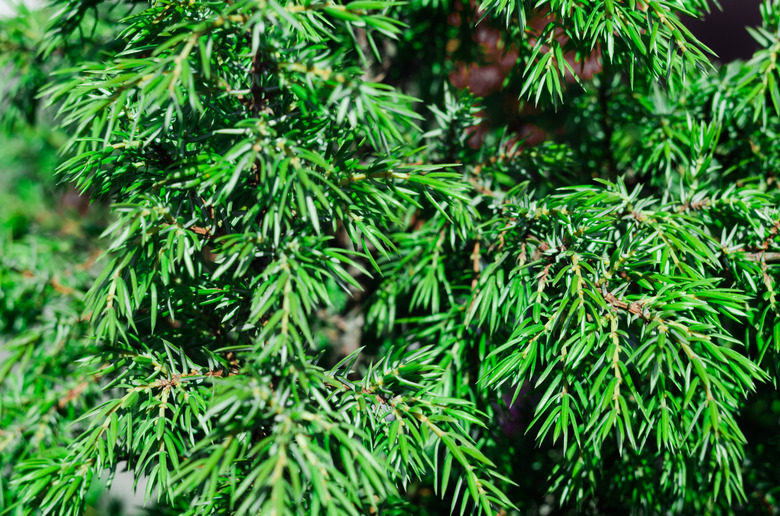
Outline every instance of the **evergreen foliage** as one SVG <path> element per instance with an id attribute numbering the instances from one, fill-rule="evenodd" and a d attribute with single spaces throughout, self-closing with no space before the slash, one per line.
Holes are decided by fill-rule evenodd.
<path id="1" fill-rule="evenodd" d="M 680 15 L 701 16 L 711 8 L 707 0 L 487 0 L 480 5 L 452 0 L 289 0 L 56 1 L 52 9 L 2 22 L 3 126 L 61 154 L 55 178 L 94 200 L 86 218 L 71 212 L 67 228 L 44 202 L 54 175 L 30 179 L 8 167 L 9 184 L 28 181 L 27 200 L 2 214 L 0 261 L 2 364 L 0 368 L 0 507 L 4 514 L 82 515 L 102 480 L 125 468 L 143 483 L 154 514 L 535 514 L 543 509 L 571 513 L 775 513 L 780 479 L 769 456 L 780 452 L 776 390 L 780 344 L 780 220 L 776 134 L 780 118 L 780 0 L 762 1 L 763 26 L 750 29 L 760 48 L 749 62 L 722 64 L 681 24 Z M 499 74 L 493 87 L 477 84 L 487 72 Z M 52 168 L 50 152 L 39 152 L 42 169 Z"/>

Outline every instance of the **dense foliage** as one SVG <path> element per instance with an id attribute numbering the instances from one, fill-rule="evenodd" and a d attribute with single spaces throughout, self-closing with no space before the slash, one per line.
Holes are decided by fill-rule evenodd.
<path id="1" fill-rule="evenodd" d="M 296 514 L 581 513 L 776 513 L 780 479 L 770 457 L 780 452 L 776 392 L 780 346 L 780 220 L 776 134 L 780 117 L 780 0 L 762 2 L 763 26 L 750 29 L 760 48 L 750 61 L 722 65 L 681 23 L 680 15 L 701 16 L 711 7 L 706 0 L 487 0 L 480 5 L 456 0 L 279 1 L 275 0 L 59 0 L 48 10 L 3 21 L 1 120 L 6 130 L 7 191 L 0 243 L 0 421 L 1 514 L 82 514 L 116 473 L 126 468 L 143 484 L 154 514 Z M 55 169 L 66 190 L 52 207 Z M 32 160 L 41 173 L 13 165 Z"/>

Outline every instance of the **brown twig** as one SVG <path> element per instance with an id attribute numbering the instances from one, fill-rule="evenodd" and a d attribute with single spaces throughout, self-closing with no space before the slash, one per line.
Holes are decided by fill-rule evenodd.
<path id="1" fill-rule="evenodd" d="M 780 262 L 780 252 L 773 252 L 759 251 L 761 252 L 745 253 L 744 258 L 748 261 L 766 263 L 775 263 Z"/>
<path id="2" fill-rule="evenodd" d="M 602 297 L 613 307 L 616 309 L 623 310 L 640 317 L 648 323 L 650 320 L 650 316 L 647 310 L 644 309 L 644 302 L 636 302 L 628 303 L 619 299 L 611 292 L 607 291 L 606 286 L 602 284 L 601 289 Z"/>
<path id="3" fill-rule="evenodd" d="M 95 382 L 100 379 L 102 375 L 100 371 L 109 367 L 110 364 L 106 363 L 101 366 L 100 370 L 89 377 L 87 377 L 80 382 L 74 387 L 68 390 L 66 394 L 58 401 L 58 406 L 61 410 L 69 403 L 79 397 L 82 392 L 90 385 L 88 384 Z"/>

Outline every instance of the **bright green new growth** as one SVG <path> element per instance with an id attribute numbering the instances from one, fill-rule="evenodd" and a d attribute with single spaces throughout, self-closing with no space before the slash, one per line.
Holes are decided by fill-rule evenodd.
<path id="1" fill-rule="evenodd" d="M 146 481 L 146 495 L 162 514 L 428 514 L 441 510 L 437 502 L 413 500 L 422 482 L 454 513 L 529 512 L 550 492 L 563 510 L 702 513 L 749 507 L 756 493 L 778 489 L 745 468 L 756 456 L 739 418 L 760 383 L 776 379 L 780 324 L 777 294 L 780 218 L 775 130 L 780 119 L 777 60 L 780 36 L 780 1 L 763 2 L 763 26 L 752 30 L 761 48 L 750 62 L 713 67 L 710 54 L 681 23 L 679 14 L 700 15 L 709 8 L 707 1 L 580 0 L 486 1 L 479 15 L 518 56 L 503 85 L 513 98 L 536 106 L 532 117 L 549 136 L 540 145 L 523 144 L 507 114 L 478 116 L 482 100 L 450 86 L 460 62 L 478 62 L 486 49 L 471 40 L 473 25 L 445 21 L 470 5 L 444 1 L 279 2 L 270 0 L 114 2 L 61 1 L 47 32 L 33 46 L 25 43 L 32 31 L 6 32 L 22 80 L 3 88 L 34 107 L 35 94 L 57 110 L 59 126 L 68 133 L 57 177 L 112 207 L 97 268 L 83 267 L 84 255 L 70 256 L 59 270 L 35 260 L 33 236 L 4 238 L 0 251 L 1 333 L 11 358 L 0 369 L 2 514 L 82 514 L 93 483 L 125 467 Z M 595 56 L 603 65 L 593 78 L 580 78 L 578 65 Z M 479 149 L 469 143 L 470 131 L 482 121 L 485 137 Z M 16 128 L 23 113 L 9 110 L 3 121 Z M 55 282 L 64 269 L 74 288 Z M 31 295 L 40 297 L 39 307 L 24 308 Z M 53 243 L 40 252 L 59 257 Z"/>

